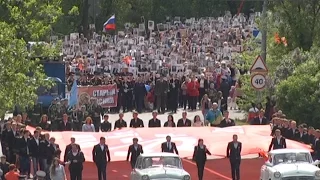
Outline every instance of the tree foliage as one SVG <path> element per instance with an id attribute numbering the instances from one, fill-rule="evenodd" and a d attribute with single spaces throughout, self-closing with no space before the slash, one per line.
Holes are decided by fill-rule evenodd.
<path id="1" fill-rule="evenodd" d="M 7 110 L 11 110 L 16 104 L 21 107 L 25 107 L 29 105 L 33 105 L 36 99 L 36 89 L 41 85 L 51 85 L 45 81 L 45 76 L 41 66 L 38 66 L 38 61 L 32 61 L 27 58 L 29 53 L 26 50 L 26 44 L 24 40 L 20 39 L 15 36 L 17 30 L 9 24 L 5 22 L 0 22 L 0 30 L 1 28 L 0 37 L 0 83 L 2 88 L 0 88 L 0 114 L 3 115 Z M 33 76 L 29 76 L 30 73 Z"/>

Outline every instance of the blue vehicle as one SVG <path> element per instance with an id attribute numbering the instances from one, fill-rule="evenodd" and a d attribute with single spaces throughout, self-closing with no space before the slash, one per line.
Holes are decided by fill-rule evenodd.
<path id="1" fill-rule="evenodd" d="M 54 85 L 49 89 L 45 87 L 39 87 L 37 91 L 38 98 L 37 103 L 41 105 L 43 109 L 48 109 L 51 104 L 52 101 L 56 98 L 65 98 L 66 90 L 66 79 L 65 62 L 61 61 L 49 61 L 47 62 L 42 62 L 43 68 L 44 66 L 44 71 L 47 76 L 46 80 L 50 80 L 54 82 Z"/>

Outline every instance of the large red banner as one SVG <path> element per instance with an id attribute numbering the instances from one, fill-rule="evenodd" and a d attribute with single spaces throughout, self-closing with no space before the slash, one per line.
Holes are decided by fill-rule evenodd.
<path id="1" fill-rule="evenodd" d="M 98 102 L 98 104 L 104 108 L 111 107 L 115 107 L 117 106 L 118 94 L 117 85 L 115 84 L 113 85 L 93 86 L 78 87 L 78 101 L 80 106 L 83 104 L 89 104 L 90 100 L 90 98 L 96 98 Z"/>
<path id="2" fill-rule="evenodd" d="M 237 134 L 242 144 L 242 155 L 257 154 L 263 150 L 267 151 L 272 137 L 270 135 L 270 126 L 256 126 L 249 125 L 245 126 L 237 126 L 225 128 L 203 127 L 192 127 L 170 128 L 139 128 L 135 129 L 131 128 L 127 128 L 106 133 L 98 132 L 94 133 L 86 132 L 50 132 L 50 135 L 56 138 L 56 141 L 60 146 L 63 153 L 66 145 L 70 144 L 70 138 L 74 137 L 84 153 L 86 161 L 92 161 L 92 150 L 93 146 L 99 143 L 99 138 L 102 136 L 106 138 L 110 151 L 112 161 L 121 161 L 126 159 L 128 148 L 132 143 L 132 138 L 137 137 L 145 153 L 160 152 L 161 150 L 161 143 L 165 142 L 167 134 L 172 137 L 172 142 L 176 142 L 180 157 L 192 157 L 194 146 L 196 145 L 199 138 L 203 139 L 209 150 L 215 156 L 225 157 L 226 153 L 227 143 L 231 141 L 233 134 Z M 287 140 L 287 144 L 288 148 L 301 149 L 306 149 L 310 150 L 309 146 L 295 141 Z M 29 131 L 33 128 L 28 127 Z"/>

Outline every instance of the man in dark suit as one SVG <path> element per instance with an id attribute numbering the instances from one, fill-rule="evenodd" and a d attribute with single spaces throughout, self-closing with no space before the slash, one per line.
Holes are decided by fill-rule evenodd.
<path id="1" fill-rule="evenodd" d="M 264 110 L 260 110 L 259 113 L 260 114 L 256 117 L 254 119 L 252 123 L 252 125 L 267 125 L 268 123 L 268 121 L 264 115 L 265 114 Z"/>
<path id="2" fill-rule="evenodd" d="M 162 143 L 161 146 L 161 152 L 167 152 L 172 153 L 176 152 L 174 153 L 178 154 L 178 151 L 175 143 L 173 142 L 171 142 L 171 137 L 169 136 L 166 137 L 166 142 Z"/>
<path id="3" fill-rule="evenodd" d="M 308 142 L 308 137 L 306 132 L 305 131 L 303 126 L 301 125 L 299 125 L 298 130 L 299 131 L 295 134 L 295 138 L 294 139 L 299 142 L 307 144 Z"/>
<path id="4" fill-rule="evenodd" d="M 185 112 L 182 112 L 182 118 L 178 120 L 177 125 L 177 127 L 191 127 L 191 120 L 187 119 L 187 112 L 183 111 Z"/>
<path id="5" fill-rule="evenodd" d="M 63 114 L 63 119 L 58 125 L 59 132 L 60 131 L 70 131 L 72 130 L 72 126 L 68 119 L 68 115 L 67 114 Z"/>
<path id="6" fill-rule="evenodd" d="M 93 150 L 92 151 L 93 163 L 94 161 L 96 165 L 98 170 L 98 179 L 101 180 L 106 180 L 106 170 L 107 162 L 110 162 L 111 158 L 110 157 L 110 152 L 108 148 L 108 145 L 105 144 L 105 138 L 103 137 L 100 138 L 100 143 L 94 146 Z"/>
<path id="7" fill-rule="evenodd" d="M 57 157 L 58 154 L 62 152 L 61 151 L 58 143 L 57 145 L 55 142 L 55 138 L 53 137 L 52 136 L 49 140 L 48 152 L 46 153 L 48 153 L 47 162 L 49 166 L 50 166 L 54 158 Z"/>
<path id="8" fill-rule="evenodd" d="M 229 118 L 229 111 L 225 110 L 227 111 L 224 111 L 223 116 L 224 114 L 224 119 L 220 122 L 219 127 L 223 128 L 226 127 L 235 126 L 235 122 L 234 120 Z"/>
<path id="9" fill-rule="evenodd" d="M 296 126 L 297 126 L 296 123 L 296 121 L 292 121 L 289 123 L 289 127 L 286 133 L 287 138 L 291 140 L 295 140 L 296 135 L 297 136 L 296 134 L 298 134 L 298 130 Z"/>
<path id="10" fill-rule="evenodd" d="M 70 138 L 71 143 L 70 144 L 66 146 L 64 156 L 64 162 L 67 162 L 67 154 L 72 150 L 72 146 L 74 143 L 77 147 L 77 150 L 78 148 L 80 152 L 81 150 L 80 145 L 76 144 L 75 142 L 75 138 L 73 137 Z"/>
<path id="11" fill-rule="evenodd" d="M 154 111 L 152 114 L 153 118 L 149 120 L 148 127 L 161 127 L 161 122 L 158 118 L 157 120 L 157 111 Z"/>
<path id="12" fill-rule="evenodd" d="M 319 139 L 320 135 L 320 130 L 317 129 L 315 133 L 315 138 L 313 142 L 312 143 L 312 147 L 313 151 L 314 151 L 312 155 L 313 155 L 314 160 L 319 160 L 320 158 L 320 143 Z"/>
<path id="13" fill-rule="evenodd" d="M 120 129 L 124 127 L 126 128 L 127 126 L 127 124 L 125 120 L 123 120 L 123 116 L 124 116 L 122 112 L 120 113 L 119 114 L 119 119 L 115 121 L 114 129 Z"/>
<path id="14" fill-rule="evenodd" d="M 30 137 L 30 133 L 28 130 L 24 130 L 23 132 L 23 136 L 18 140 L 18 144 L 17 146 L 19 147 L 18 150 L 19 157 L 20 169 L 19 168 L 21 175 L 26 175 L 28 176 L 30 172 L 30 152 L 29 148 L 30 144 L 30 140 L 29 135 Z"/>
<path id="15" fill-rule="evenodd" d="M 281 149 L 286 148 L 286 142 L 285 138 L 281 136 L 281 132 L 278 128 L 276 131 L 275 129 L 275 136 L 276 137 L 272 138 L 272 140 L 269 146 L 269 152 L 272 149 Z"/>
<path id="16" fill-rule="evenodd" d="M 231 165 L 232 177 L 233 180 L 240 180 L 240 169 L 241 157 L 242 143 L 238 141 L 238 137 L 237 135 L 233 135 L 233 141 L 229 142 L 227 148 L 227 159 L 228 157 Z"/>
<path id="17" fill-rule="evenodd" d="M 145 127 L 144 126 L 144 125 L 143 121 L 139 118 L 138 117 L 138 112 L 134 111 L 133 112 L 133 119 L 131 119 L 130 123 L 130 127 L 133 128 Z"/>
<path id="18" fill-rule="evenodd" d="M 39 153 L 40 155 L 40 140 L 39 135 L 40 137 L 40 132 L 36 130 L 35 129 L 33 137 L 30 141 L 29 145 L 30 155 L 32 158 L 32 163 L 33 171 L 35 174 L 38 170 L 38 166 L 40 165 Z"/>
<path id="19" fill-rule="evenodd" d="M 156 107 L 159 113 L 164 113 L 165 111 L 167 96 L 167 94 L 169 89 L 169 85 L 167 81 L 162 78 L 164 77 L 160 77 L 160 79 L 156 81 L 155 85 L 154 92 L 156 99 Z"/>
<path id="20" fill-rule="evenodd" d="M 312 145 L 315 140 L 315 133 L 316 133 L 314 128 L 313 127 L 309 127 L 308 130 L 307 137 L 308 141 L 307 144 Z"/>
<path id="21" fill-rule="evenodd" d="M 130 156 L 130 163 L 133 170 L 133 167 L 134 169 L 136 163 L 137 157 L 141 154 L 143 154 L 143 150 L 142 145 L 138 144 L 138 138 L 133 138 L 133 144 L 129 146 L 127 155 L 127 159 L 126 160 L 128 161 Z M 131 158 L 130 155 L 131 153 Z"/>
<path id="22" fill-rule="evenodd" d="M 6 150 L 8 151 L 8 162 L 12 164 L 15 164 L 16 162 L 16 155 L 14 155 L 18 153 L 18 148 L 17 143 L 19 139 L 20 134 L 18 130 L 17 132 L 17 125 L 14 121 L 13 123 L 9 122 L 8 123 L 7 129 L 6 131 L 5 142 L 6 142 L 8 146 Z"/>

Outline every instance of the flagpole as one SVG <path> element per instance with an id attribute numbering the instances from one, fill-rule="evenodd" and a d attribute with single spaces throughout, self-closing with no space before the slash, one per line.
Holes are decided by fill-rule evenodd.
<path id="1" fill-rule="evenodd" d="M 262 15 L 261 18 L 262 26 L 261 31 L 262 35 L 261 50 L 261 56 L 263 61 L 266 62 L 267 54 L 266 55 L 267 51 L 267 12 L 268 0 L 264 0 L 263 5 Z"/>

